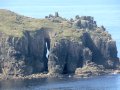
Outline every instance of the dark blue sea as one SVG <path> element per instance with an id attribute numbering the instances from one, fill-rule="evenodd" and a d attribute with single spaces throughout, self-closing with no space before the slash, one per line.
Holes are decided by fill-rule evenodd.
<path id="1" fill-rule="evenodd" d="M 120 90 L 120 75 L 111 75 L 107 76 L 100 76 L 92 78 L 86 78 L 82 79 L 78 78 L 71 78 L 73 77 L 69 78 L 67 77 L 61 78 L 53 78 L 49 79 L 45 78 L 46 79 L 41 79 L 25 80 L 12 80 L 0 81 L 0 90 Z"/>

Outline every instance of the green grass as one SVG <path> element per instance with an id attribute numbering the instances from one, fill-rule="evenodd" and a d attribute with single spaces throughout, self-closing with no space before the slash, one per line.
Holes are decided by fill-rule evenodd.
<path id="1" fill-rule="evenodd" d="M 76 28 L 74 27 L 68 22 L 64 20 L 60 23 L 56 22 L 53 22 L 47 19 L 37 19 L 29 17 L 23 16 L 24 15 L 19 15 L 15 13 L 8 10 L 0 9 L 0 32 L 2 32 L 6 34 L 6 35 L 10 35 L 18 37 L 21 37 L 23 35 L 23 31 L 27 30 L 28 31 L 34 31 L 39 29 L 43 27 L 48 29 L 45 30 L 51 30 L 50 34 L 49 32 L 50 37 L 54 40 L 60 40 L 61 38 L 65 38 L 77 40 L 80 40 L 80 38 L 85 30 L 76 30 Z M 96 35 L 100 37 L 105 37 L 109 36 L 109 38 L 111 38 L 110 34 L 109 34 L 105 31 L 97 30 L 97 27 L 96 30 L 90 30 L 86 31 L 89 32 L 91 34 Z M 54 38 L 55 33 L 56 35 Z"/>
<path id="2" fill-rule="evenodd" d="M 62 29 L 67 29 L 69 28 L 69 24 L 65 22 L 61 23 L 56 23 L 46 19 L 37 19 L 29 17 L 24 17 L 26 16 L 19 15 L 13 12 L 7 10 L 1 9 L 0 10 L 0 32 L 2 32 L 8 35 L 18 36 L 22 36 L 22 31 L 28 30 L 31 31 L 37 30 L 43 27 L 49 28 L 56 31 L 57 32 L 61 30 Z"/>

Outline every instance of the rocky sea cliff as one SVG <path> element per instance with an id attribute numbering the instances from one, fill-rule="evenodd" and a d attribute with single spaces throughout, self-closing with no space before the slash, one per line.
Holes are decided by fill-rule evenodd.
<path id="1" fill-rule="evenodd" d="M 89 16 L 82 16 L 76 15 L 75 18 L 71 18 L 70 20 L 60 17 L 58 13 L 57 12 L 53 15 L 45 16 L 45 19 L 36 19 L 29 17 L 22 16 L 8 10 L 0 9 L 0 78 L 2 79 L 17 78 L 35 78 L 54 77 L 58 77 L 64 75 L 70 75 L 84 77 L 103 75 L 106 74 L 113 73 L 114 71 L 119 72 L 119 68 L 120 64 L 119 60 L 117 56 L 117 50 L 116 43 L 112 38 L 110 34 L 107 31 L 104 26 L 97 26 L 97 24 L 93 17 Z"/>

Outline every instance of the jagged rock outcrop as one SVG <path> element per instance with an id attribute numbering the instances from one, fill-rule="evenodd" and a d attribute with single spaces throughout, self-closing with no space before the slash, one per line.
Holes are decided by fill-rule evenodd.
<path id="1" fill-rule="evenodd" d="M 69 40 L 65 39 L 62 39 L 58 42 L 54 42 L 56 43 L 54 47 L 52 48 L 51 48 L 49 56 L 48 65 L 49 73 L 61 73 L 59 74 L 68 73 L 73 73 L 77 67 L 82 67 L 83 60 L 82 58 L 82 54 L 84 47 L 82 44 L 83 43 L 77 42 L 73 42 Z"/>
<path id="2" fill-rule="evenodd" d="M 55 12 L 55 15 L 49 14 L 49 16 L 45 16 L 45 18 L 53 22 L 60 23 L 64 21 L 68 21 L 66 19 L 59 16 L 58 12 Z"/>
<path id="3" fill-rule="evenodd" d="M 117 56 L 114 55 L 117 55 L 117 49 L 115 43 L 115 41 L 111 40 L 109 40 L 109 37 L 105 36 L 103 38 L 102 34 L 101 36 L 93 35 L 88 32 L 84 32 L 81 37 L 81 41 L 73 42 L 69 41 L 69 44 L 68 41 L 62 40 L 59 42 L 54 42 L 57 43 L 53 48 L 51 48 L 48 61 L 48 65 L 49 73 L 60 73 L 60 74 L 65 72 L 66 73 L 74 73 L 76 69 L 76 68 L 86 66 L 86 63 L 90 61 L 95 63 L 99 65 L 103 65 L 105 68 L 109 68 L 112 69 L 116 68 L 117 64 L 118 63 L 119 63 Z M 78 43 L 81 42 L 81 44 L 75 44 Z"/>
<path id="4" fill-rule="evenodd" d="M 81 77 L 89 77 L 103 75 L 108 73 L 106 72 L 104 67 L 102 65 L 98 65 L 93 62 L 90 62 L 88 63 L 84 66 L 81 68 L 77 68 L 75 72 L 75 74 Z"/>
<path id="5" fill-rule="evenodd" d="M 55 12 L 55 17 L 59 17 L 59 16 L 58 12 Z"/>
<path id="6" fill-rule="evenodd" d="M 94 18 L 90 16 L 85 16 L 79 17 L 78 15 L 74 18 L 76 19 L 72 21 L 73 26 L 80 29 L 93 29 L 97 27 L 96 22 L 95 20 L 94 22 Z"/>
<path id="7" fill-rule="evenodd" d="M 47 60 L 46 55 L 47 51 L 46 44 L 48 44 L 48 48 L 50 48 L 50 41 L 49 36 L 45 31 L 41 29 L 42 30 L 32 31 L 25 31 L 22 37 L 20 38 L 11 36 L 7 38 L 3 37 L 3 35 L 1 35 L 2 42 L 0 42 L 1 44 L 0 48 L 1 48 L 0 52 L 1 52 L 0 58 L 1 64 L 1 66 L 0 64 L 2 70 L 0 71 L 6 75 L 26 75 L 39 72 L 47 71 Z"/>
<path id="8" fill-rule="evenodd" d="M 94 33 L 93 35 L 88 33 L 83 33 L 83 35 L 82 39 L 85 46 L 89 48 L 92 52 L 92 59 L 94 63 L 95 61 L 95 63 L 104 65 L 106 67 L 107 65 L 107 68 L 111 68 L 109 67 L 113 68 L 117 65 L 114 64 L 118 63 L 117 56 L 117 50 L 115 42 L 116 41 L 110 40 L 111 39 L 107 36 L 102 36 L 102 35 L 100 36 Z M 107 61 L 111 61 L 111 63 L 113 62 L 113 64 L 107 63 L 109 62 Z M 112 61 L 113 59 L 114 61 Z"/>
<path id="9" fill-rule="evenodd" d="M 83 51 L 83 66 L 84 66 L 88 63 L 86 62 L 92 61 L 92 53 L 90 49 L 89 48 L 85 48 Z"/>
<path id="10" fill-rule="evenodd" d="M 79 74 L 89 72 L 91 76 L 92 75 L 96 75 L 102 73 L 103 69 L 98 65 L 102 65 L 105 69 L 114 69 L 118 67 L 119 67 L 119 60 L 117 56 L 117 51 L 116 42 L 112 39 L 111 35 L 107 32 L 104 26 L 98 27 L 93 17 L 89 16 L 81 16 L 81 18 L 78 14 L 74 19 L 68 20 L 61 17 L 59 15 L 56 11 L 55 16 L 50 14 L 50 15 L 45 17 L 45 19 L 39 20 L 23 16 L 21 16 L 9 11 L 9 12 L 4 10 L 0 10 L 0 19 L 4 22 L 0 22 L 1 26 L 0 27 L 0 73 L 7 77 L 8 76 L 22 76 L 31 74 L 44 72 L 47 71 L 50 75 L 55 74 L 55 75 L 64 74 L 69 74 L 74 73 Z M 4 23 L 10 23 L 3 27 Z M 90 72 L 92 70 L 90 69 L 95 69 L 95 72 Z M 46 53 L 47 55 L 49 50 L 49 54 L 46 58 Z M 86 68 L 91 68 L 87 71 Z M 100 73 L 96 71 L 99 69 Z M 6 17 L 12 17 L 10 18 L 5 19 L 7 18 Z"/>

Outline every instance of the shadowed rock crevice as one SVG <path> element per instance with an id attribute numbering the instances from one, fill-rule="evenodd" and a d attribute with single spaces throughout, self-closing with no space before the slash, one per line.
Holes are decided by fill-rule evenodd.
<path id="1" fill-rule="evenodd" d="M 100 51 L 96 46 L 92 39 L 91 38 L 90 34 L 88 33 L 84 33 L 82 38 L 83 44 L 86 46 L 84 47 L 88 47 L 92 52 L 92 61 L 98 64 L 104 64 L 105 63 L 105 59 Z M 102 43 L 101 42 L 101 44 L 102 44 Z"/>
<path id="2" fill-rule="evenodd" d="M 101 37 L 94 35 L 93 35 L 89 33 L 83 33 L 82 41 L 83 41 L 84 46 L 88 47 L 92 52 L 92 61 L 99 65 L 102 65 L 107 68 L 115 68 L 116 66 L 116 61 L 118 64 L 117 54 L 117 50 L 116 46 L 115 41 L 111 40 L 113 39 L 108 39 L 108 37 L 106 38 L 105 36 Z M 110 62 L 114 64 L 112 64 L 108 63 Z"/>
<path id="3" fill-rule="evenodd" d="M 68 70 L 67 61 L 68 63 L 67 59 L 68 61 L 68 52 L 65 58 L 65 64 L 64 65 L 62 74 L 68 74 L 69 73 Z"/>

